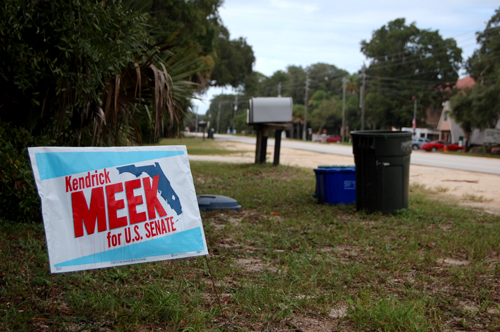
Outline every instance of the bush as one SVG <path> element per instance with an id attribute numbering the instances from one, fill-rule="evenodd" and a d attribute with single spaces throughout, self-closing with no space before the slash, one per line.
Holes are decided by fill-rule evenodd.
<path id="1" fill-rule="evenodd" d="M 36 192 L 36 188 L 27 150 L 27 146 L 48 145 L 50 142 L 45 137 L 36 138 L 23 128 L 14 127 L 4 123 L 0 123 L 0 217 L 6 220 L 21 222 L 41 222 L 41 217 L 40 200 Z"/>

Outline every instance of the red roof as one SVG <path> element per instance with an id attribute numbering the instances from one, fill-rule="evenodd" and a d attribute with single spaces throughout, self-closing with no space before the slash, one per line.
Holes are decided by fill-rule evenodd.
<path id="1" fill-rule="evenodd" d="M 456 89 L 460 89 L 460 90 L 473 87 L 475 83 L 475 82 L 474 78 L 473 78 L 469 76 L 469 77 L 462 78 L 458 80 L 455 86 Z"/>

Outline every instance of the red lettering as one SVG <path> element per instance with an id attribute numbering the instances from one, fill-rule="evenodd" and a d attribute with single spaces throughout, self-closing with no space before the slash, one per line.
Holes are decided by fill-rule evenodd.
<path id="1" fill-rule="evenodd" d="M 123 199 L 117 200 L 116 201 L 115 194 L 123 191 L 123 183 L 117 183 L 106 186 L 106 195 L 107 199 L 108 213 L 109 225 L 110 229 L 113 229 L 125 226 L 127 226 L 127 217 L 125 216 L 117 218 L 117 211 L 124 208 L 125 204 Z"/>
<path id="2" fill-rule="evenodd" d="M 106 171 L 106 169 L 104 169 L 105 179 L 105 183 L 111 183 L 109 176 L 109 172 Z"/>
<path id="3" fill-rule="evenodd" d="M 174 226 L 173 217 L 169 217 L 168 219 L 169 219 L 172 229 L 172 231 L 176 231 L 176 227 L 175 229 Z"/>
<path id="4" fill-rule="evenodd" d="M 85 184 L 86 188 L 87 188 L 91 187 L 90 174 L 90 173 L 89 171 L 86 177 L 85 175 Z"/>
<path id="5" fill-rule="evenodd" d="M 163 234 L 167 233 L 167 229 L 165 227 L 164 219 L 162 219 L 161 222 L 161 233 Z"/>
<path id="6" fill-rule="evenodd" d="M 137 225 L 135 226 L 134 227 L 134 231 L 136 235 L 134 239 L 136 240 L 134 241 L 139 241 L 141 238 L 139 231 L 139 226 Z"/>
<path id="7" fill-rule="evenodd" d="M 95 230 L 96 218 L 97 220 L 98 228 L 98 232 L 107 231 L 106 222 L 105 205 L 103 187 L 93 188 L 91 194 L 90 209 L 88 206 L 84 195 L 82 191 L 74 192 L 71 194 L 72 202 L 73 218 L 75 234 L 75 238 L 80 237 L 84 235 L 83 226 L 84 223 L 88 235 L 93 234 Z"/>
<path id="8" fill-rule="evenodd" d="M 145 223 L 146 235 L 147 238 L 151 237 L 150 233 L 149 224 L 150 223 Z"/>
<path id="9" fill-rule="evenodd" d="M 78 188 L 78 181 L 77 179 L 73 179 L 72 183 L 73 185 L 73 191 L 76 191 Z"/>
<path id="10" fill-rule="evenodd" d="M 103 185 L 104 183 L 105 185 L 104 180 L 104 174 L 100 173 L 102 174 L 99 174 L 99 184 Z"/>
<path id="11" fill-rule="evenodd" d="M 149 222 L 149 223 L 151 231 L 151 234 L 153 237 L 156 236 L 155 229 L 155 223 L 156 222 L 153 221 Z"/>
<path id="12" fill-rule="evenodd" d="M 167 214 L 157 197 L 159 179 L 159 175 L 153 176 L 153 183 L 152 187 L 148 177 L 143 178 L 143 181 L 146 198 L 149 220 L 156 218 L 155 209 L 158 213 L 160 218 L 166 216 Z"/>
<path id="13" fill-rule="evenodd" d="M 126 194 L 129 212 L 130 224 L 135 224 L 148 220 L 145 212 L 138 213 L 136 207 L 138 205 L 143 205 L 143 200 L 142 195 L 134 196 L 134 189 L 141 188 L 141 183 L 140 179 L 136 179 L 129 181 L 125 182 Z"/>
<path id="14" fill-rule="evenodd" d="M 157 235 L 163 234 L 161 232 L 160 220 L 155 220 L 155 224 L 156 234 Z"/>
<path id="15" fill-rule="evenodd" d="M 70 192 L 72 191 L 71 182 L 71 176 L 66 176 L 65 179 L 66 188 L 66 192 Z"/>

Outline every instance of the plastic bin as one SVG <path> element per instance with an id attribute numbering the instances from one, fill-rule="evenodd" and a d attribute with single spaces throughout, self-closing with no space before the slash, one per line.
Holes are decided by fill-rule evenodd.
<path id="1" fill-rule="evenodd" d="M 241 207 L 235 199 L 228 197 L 220 195 L 198 195 L 197 198 L 200 211 L 219 210 L 224 209 L 237 211 L 241 210 Z"/>
<path id="2" fill-rule="evenodd" d="M 321 165 L 317 167 L 320 168 L 338 168 L 342 169 L 349 168 L 355 168 L 355 165 Z"/>
<path id="3" fill-rule="evenodd" d="M 318 203 L 339 204 L 350 204 L 356 202 L 356 187 L 355 168 L 351 167 L 335 168 L 328 166 L 329 168 L 325 167 L 314 169 L 316 176 L 316 194 L 318 199 Z"/>
<path id="4" fill-rule="evenodd" d="M 412 133 L 399 131 L 368 131 L 355 131 L 351 132 L 353 140 L 353 150 L 356 167 L 356 210 L 365 210 L 369 212 L 381 212 L 385 214 L 393 214 L 399 210 L 408 208 L 409 184 L 409 171 L 410 157 L 412 150 Z"/>

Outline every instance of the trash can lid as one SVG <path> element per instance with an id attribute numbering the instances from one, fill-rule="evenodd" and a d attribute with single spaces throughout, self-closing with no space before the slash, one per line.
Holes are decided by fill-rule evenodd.
<path id="1" fill-rule="evenodd" d="M 315 174 L 319 174 L 319 175 L 327 173 L 350 173 L 355 172 L 355 167 L 350 167 L 348 168 L 321 168 L 313 169 L 315 173 Z"/>
<path id="2" fill-rule="evenodd" d="M 355 165 L 319 165 L 318 168 L 330 169 L 333 168 L 338 168 L 342 169 L 347 168 L 355 168 Z"/>
<path id="3" fill-rule="evenodd" d="M 228 197 L 220 195 L 199 195 L 197 196 L 199 208 L 202 211 L 213 210 L 226 209 L 238 211 L 242 208 L 235 199 Z"/>

